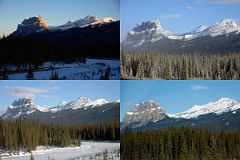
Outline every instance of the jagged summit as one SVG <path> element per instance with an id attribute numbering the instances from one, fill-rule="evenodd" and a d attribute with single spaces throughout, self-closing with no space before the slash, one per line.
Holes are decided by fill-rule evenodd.
<path id="1" fill-rule="evenodd" d="M 160 25 L 160 21 L 157 19 L 158 20 L 154 20 L 143 22 L 135 27 L 134 26 L 133 30 L 128 33 L 127 38 L 123 41 L 123 45 L 132 45 L 133 47 L 137 47 L 142 45 L 142 44 L 150 42 L 154 42 L 169 36 L 173 34 L 171 32 L 166 30 Z"/>
<path id="2" fill-rule="evenodd" d="M 122 45 L 132 45 L 133 47 L 137 47 L 142 45 L 142 44 L 150 42 L 154 42 L 169 36 L 170 35 L 172 35 L 172 33 L 164 29 L 161 25 L 159 19 L 155 19 L 157 20 L 152 20 L 143 22 L 136 25 L 128 34 L 126 38 L 122 43 L 124 44 Z"/>
<path id="3" fill-rule="evenodd" d="M 147 44 L 148 45 L 157 41 L 164 41 L 165 39 L 174 40 L 188 41 L 196 38 L 200 38 L 206 36 L 214 37 L 231 33 L 236 32 L 236 33 L 240 33 L 240 27 L 234 20 L 230 19 L 224 19 L 219 22 L 210 26 L 200 26 L 193 30 L 189 32 L 181 34 L 175 34 L 167 30 L 162 27 L 159 20 L 153 20 L 140 23 L 142 24 L 137 24 L 128 34 L 126 38 L 122 43 L 124 47 L 132 47 L 134 48 L 139 47 L 145 44 Z"/>
<path id="4" fill-rule="evenodd" d="M 237 25 L 237 24 L 234 20 L 230 19 L 224 19 L 222 20 L 216 24 L 222 26 L 236 27 Z"/>
<path id="5" fill-rule="evenodd" d="M 184 112 L 173 115 L 173 117 L 182 118 L 190 119 L 191 118 L 196 118 L 201 115 L 212 114 L 220 114 L 233 111 L 240 108 L 240 104 L 234 99 L 224 97 L 219 99 L 215 102 L 211 102 L 204 105 L 195 105 L 191 108 Z"/>
<path id="6" fill-rule="evenodd" d="M 112 17 L 108 17 L 101 19 L 99 19 L 95 16 L 88 15 L 83 18 L 75 21 L 72 20 L 67 22 L 66 24 L 54 27 L 51 27 L 51 29 L 67 30 L 68 29 L 73 28 L 77 28 L 81 27 L 80 28 L 92 25 L 102 24 L 111 22 L 115 21 Z"/>
<path id="7" fill-rule="evenodd" d="M 217 115 L 215 116 L 221 115 L 225 113 L 229 113 L 233 114 L 237 112 L 236 111 L 240 109 L 240 103 L 238 103 L 235 99 L 223 97 L 214 102 L 210 102 L 204 105 L 195 105 L 189 109 L 183 112 L 175 114 L 166 114 L 164 110 L 165 109 L 162 109 L 157 101 L 152 101 L 152 100 L 137 104 L 128 112 L 125 113 L 121 126 L 122 130 L 125 127 L 136 128 L 146 126 L 149 122 L 153 122 L 153 123 L 166 120 L 166 118 L 171 119 L 174 121 L 190 119 L 196 119 L 200 116 L 202 116 L 210 114 Z"/>
<path id="8" fill-rule="evenodd" d="M 162 28 L 161 24 L 160 26 L 160 22 L 157 18 L 157 20 L 153 20 L 140 23 L 142 24 L 137 24 L 137 26 L 133 28 L 133 31 L 136 32 L 141 32 L 143 31 L 157 29 Z"/>
<path id="9" fill-rule="evenodd" d="M 5 118 L 9 117 L 16 118 L 23 114 L 29 114 L 34 112 L 38 110 L 39 110 L 37 105 L 34 103 L 32 98 L 21 98 L 23 99 L 16 100 L 10 105 L 8 107 L 6 113 L 3 114 L 2 117 Z"/>
<path id="10" fill-rule="evenodd" d="M 96 16 L 88 15 L 83 18 L 80 19 L 75 21 L 71 20 L 64 24 L 59 26 L 49 26 L 44 22 L 42 17 L 39 15 L 40 16 L 36 16 L 24 19 L 20 25 L 19 23 L 17 30 L 11 34 L 15 37 L 28 35 L 32 33 L 39 32 L 47 30 L 53 31 L 56 30 L 67 30 L 73 28 L 81 28 L 93 25 L 108 23 L 116 21 L 111 17 L 106 17 L 102 19 L 98 19 Z"/>
<path id="11" fill-rule="evenodd" d="M 165 117 L 165 112 L 160 106 L 159 102 L 152 100 L 148 100 L 150 101 L 146 101 L 139 104 L 137 104 L 133 107 L 131 111 L 125 113 L 122 124 L 122 127 L 129 125 L 133 125 L 135 127 L 139 127 L 144 125 L 148 123 L 149 122 L 155 122 L 160 120 Z"/>
<path id="12" fill-rule="evenodd" d="M 47 24 L 43 21 L 43 19 L 40 15 L 38 16 L 30 17 L 26 19 L 23 20 L 22 23 L 18 25 L 17 30 L 11 35 L 16 36 L 22 36 L 27 35 L 32 33 L 37 32 L 44 30 L 48 29 L 47 28 Z"/>
<path id="13" fill-rule="evenodd" d="M 63 101 L 61 102 L 57 105 L 53 107 L 47 108 L 48 109 L 38 106 L 34 103 L 32 98 L 24 98 L 17 100 L 15 100 L 12 104 L 8 106 L 7 111 L 0 117 L 7 118 L 16 118 L 22 115 L 30 114 L 37 111 L 42 112 L 49 112 L 54 113 L 62 111 L 71 109 L 74 110 L 83 109 L 85 110 L 91 108 L 98 107 L 109 103 L 111 103 L 106 100 L 102 98 L 101 99 L 93 100 L 92 100 L 87 97 L 80 97 L 75 100 L 68 102 Z"/>

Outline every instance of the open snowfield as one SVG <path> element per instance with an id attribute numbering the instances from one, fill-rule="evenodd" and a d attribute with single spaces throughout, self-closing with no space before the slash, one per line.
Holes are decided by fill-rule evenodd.
<path id="1" fill-rule="evenodd" d="M 38 71 L 34 71 L 34 79 L 45 80 L 49 80 L 50 79 L 52 75 L 52 71 L 51 67 L 55 68 L 54 69 L 53 71 L 58 73 L 59 79 L 100 79 L 100 76 L 105 74 L 105 71 L 108 65 L 109 65 L 111 69 L 109 79 L 120 79 L 120 62 L 119 60 L 115 60 L 95 59 L 86 59 L 86 63 L 82 64 L 83 63 L 76 63 L 66 64 L 58 62 L 58 63 L 47 62 L 43 64 L 43 65 L 39 67 Z M 27 72 L 25 68 L 25 71 L 21 73 L 17 73 L 11 74 L 7 77 L 10 79 L 21 80 L 25 80 L 26 78 Z M 16 67 L 12 66 L 8 67 L 13 71 L 16 70 Z"/>
<path id="2" fill-rule="evenodd" d="M 56 148 L 52 148 L 54 147 L 47 149 L 46 147 L 40 146 L 34 151 L 32 152 L 34 159 L 35 160 L 84 160 L 93 159 L 102 160 L 104 155 L 109 159 L 120 160 L 120 143 L 118 142 L 110 142 L 82 141 L 82 143 L 80 147 L 74 147 Z M 7 160 L 30 160 L 30 153 L 19 153 L 19 155 L 14 155 L 6 157 L 2 157 L 2 159 Z"/>

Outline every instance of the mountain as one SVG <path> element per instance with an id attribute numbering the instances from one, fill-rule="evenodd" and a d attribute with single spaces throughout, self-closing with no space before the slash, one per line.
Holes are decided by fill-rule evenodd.
<path id="1" fill-rule="evenodd" d="M 16 31 L 11 34 L 11 35 L 15 37 L 18 36 L 25 36 L 29 34 L 32 34 L 33 33 L 42 31 L 47 30 L 47 25 L 43 20 L 41 16 L 34 16 L 36 17 L 31 17 L 23 20 L 21 24 L 19 24 Z"/>
<path id="2" fill-rule="evenodd" d="M 172 33 L 166 30 L 160 25 L 160 21 L 158 20 L 154 20 L 152 21 L 148 21 L 137 25 L 133 30 L 129 32 L 127 37 L 123 44 L 128 45 L 132 45 L 133 47 L 137 47 L 142 45 L 143 44 L 149 42 L 155 42 L 159 40 L 169 36 L 170 35 L 172 35 Z"/>
<path id="3" fill-rule="evenodd" d="M 151 100 L 138 104 L 136 104 L 131 111 L 127 112 L 126 113 L 123 120 L 122 125 L 121 127 L 123 128 L 126 126 L 131 126 L 131 128 L 137 128 L 145 125 L 151 121 L 154 122 L 156 122 L 160 120 L 166 116 L 165 113 L 165 112 L 161 107 L 160 109 L 160 105 L 158 102 Z"/>
<path id="4" fill-rule="evenodd" d="M 47 26 L 47 25 L 43 20 L 43 18 L 39 15 L 40 16 L 31 17 L 23 20 L 21 24 L 19 24 L 17 30 L 10 35 L 14 37 L 19 37 L 26 36 L 30 34 L 42 32 L 47 31 L 61 31 L 68 30 L 74 28 L 79 28 L 90 27 L 88 26 L 94 27 L 94 25 L 101 25 L 117 21 L 110 17 L 107 17 L 102 19 L 98 19 L 97 17 L 89 15 L 81 19 L 74 21 L 69 21 L 63 25 L 57 26 Z"/>
<path id="5" fill-rule="evenodd" d="M 13 102 L 12 104 L 8 106 L 7 110 L 0 118 L 7 119 L 15 119 L 19 118 L 36 119 L 47 122 L 52 123 L 75 124 L 80 124 L 90 123 L 105 122 L 116 120 L 118 120 L 119 116 L 119 102 L 109 102 L 104 99 L 99 99 L 93 101 L 86 97 L 81 97 L 76 100 L 67 103 L 63 101 L 56 106 L 47 109 L 39 106 L 35 104 L 31 98 L 23 98 Z"/>
<path id="6" fill-rule="evenodd" d="M 240 105 L 236 100 L 228 98 L 220 98 L 219 100 L 215 102 L 211 102 L 207 104 L 203 105 L 196 105 L 186 111 L 172 116 L 179 118 L 187 118 L 185 119 L 195 118 L 201 115 L 212 114 L 220 115 L 221 114 L 226 112 L 230 112 L 236 110 L 240 108 Z"/>
<path id="7" fill-rule="evenodd" d="M 173 114 L 166 114 L 162 108 L 161 111 L 156 111 L 159 116 L 154 118 L 146 109 L 150 105 L 145 105 L 142 107 L 146 108 L 142 110 L 141 114 L 135 114 L 134 117 L 127 112 L 124 116 L 123 120 L 121 123 L 121 129 L 130 128 L 134 130 L 138 130 L 141 129 L 145 130 L 152 129 L 166 129 L 167 127 L 174 126 L 176 127 L 185 126 L 193 127 L 208 128 L 209 130 L 218 131 L 224 130 L 229 131 L 240 131 L 239 127 L 240 123 L 240 103 L 233 99 L 227 98 L 221 98 L 215 102 L 211 102 L 204 105 L 195 105 L 186 111 L 181 113 Z M 141 120 L 141 125 L 135 122 L 135 119 Z M 137 108 L 135 105 L 132 110 L 136 110 Z M 152 101 L 153 104 L 156 104 L 157 102 Z M 154 107 L 159 109 L 159 105 Z M 144 118 L 149 117 L 151 118 Z"/>
<path id="8" fill-rule="evenodd" d="M 161 27 L 159 20 L 143 22 L 142 24 L 136 26 L 133 30 L 129 32 L 126 38 L 122 43 L 122 47 L 127 51 L 136 52 L 140 51 L 144 49 L 149 49 L 149 48 L 153 51 L 157 53 L 165 52 L 174 53 L 197 53 L 218 52 L 223 53 L 231 51 L 240 51 L 240 27 L 234 20 L 228 19 L 223 20 L 210 26 L 200 26 L 192 31 L 182 34 L 175 34 Z"/>
<path id="9" fill-rule="evenodd" d="M 75 21 L 69 21 L 63 25 L 55 26 L 47 25 L 41 16 L 27 18 L 20 24 L 18 26 L 17 30 L 8 36 L 0 39 L 0 46 L 1 50 L 0 59 L 0 65 L 13 65 L 17 66 L 29 64 L 40 65 L 48 61 L 70 63 L 76 62 L 76 60 L 84 63 L 86 58 L 109 59 L 119 59 L 119 51 L 120 45 L 119 41 L 120 37 L 120 21 L 109 17 L 99 19 L 94 16 L 87 16 Z"/>
<path id="10" fill-rule="evenodd" d="M 15 101 L 10 105 L 8 106 L 7 111 L 0 117 L 7 118 L 16 118 L 22 115 L 25 115 L 30 114 L 37 111 L 41 111 L 38 108 L 38 107 L 33 101 L 31 98 L 22 98 L 24 99 L 20 99 Z"/>

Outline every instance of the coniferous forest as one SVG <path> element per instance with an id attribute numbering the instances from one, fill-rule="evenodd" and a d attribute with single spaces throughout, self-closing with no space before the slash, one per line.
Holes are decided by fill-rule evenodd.
<path id="1" fill-rule="evenodd" d="M 216 133 L 210 132 L 204 129 L 195 128 L 191 129 L 186 127 L 176 128 L 170 127 L 164 131 L 158 130 L 131 132 L 128 128 L 125 132 L 121 134 L 121 160 L 137 160 L 141 159 L 148 160 L 236 160 L 240 159 L 240 133 L 225 133 L 227 132 Z"/>
<path id="2" fill-rule="evenodd" d="M 224 80 L 228 79 L 231 80 L 235 80 L 240 79 L 240 54 L 236 53 L 228 54 L 222 55 L 224 54 L 154 54 L 148 51 L 137 54 L 121 53 L 121 79 L 163 79 L 172 80 L 200 79 L 219 80 Z"/>
<path id="3" fill-rule="evenodd" d="M 52 146 L 65 147 L 71 145 L 75 145 L 79 146 L 81 144 L 81 140 L 108 140 L 115 141 L 120 139 L 119 122 L 113 122 L 96 124 L 82 125 L 67 126 L 63 125 L 56 125 L 43 123 L 39 121 L 22 119 L 21 118 L 15 121 L 0 119 L 0 148 L 12 152 L 17 152 L 21 150 L 24 150 L 29 152 L 36 149 L 36 146 L 40 145 L 47 146 Z"/>
<path id="4" fill-rule="evenodd" d="M 72 29 L 68 31 L 60 32 L 55 32 L 47 31 L 43 33 L 37 33 L 31 34 L 22 38 L 17 38 L 10 36 L 5 37 L 4 34 L 0 39 L 0 46 L 1 50 L 0 59 L 0 70 L 9 65 L 13 65 L 18 67 L 23 66 L 30 65 L 37 66 L 42 64 L 47 61 L 59 61 L 67 63 L 75 62 L 76 61 L 85 62 L 86 57 L 101 58 L 114 58 L 119 59 L 119 42 L 120 22 L 119 21 L 112 23 L 112 25 L 106 25 L 101 28 L 98 28 L 94 30 L 89 27 L 82 30 L 76 29 Z M 107 29 L 110 32 L 106 32 Z"/>

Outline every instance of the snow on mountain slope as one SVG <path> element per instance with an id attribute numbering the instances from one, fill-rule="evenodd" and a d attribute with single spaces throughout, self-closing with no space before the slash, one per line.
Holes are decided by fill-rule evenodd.
<path id="1" fill-rule="evenodd" d="M 191 32 L 184 34 L 183 33 L 184 38 L 188 40 L 199 37 L 208 36 L 216 37 L 217 36 L 226 34 L 234 32 L 238 33 L 240 32 L 240 28 L 234 20 L 229 19 L 225 19 L 215 24 L 208 27 L 206 26 L 201 26 Z"/>
<path id="2" fill-rule="evenodd" d="M 148 100 L 150 101 L 143 102 L 139 104 L 136 104 L 131 111 L 125 113 L 124 118 L 122 124 L 122 128 L 125 126 L 129 125 L 134 124 L 133 128 L 137 127 L 140 127 L 148 123 L 149 122 L 155 122 L 160 120 L 164 118 L 165 116 L 165 112 L 160 106 L 159 102 L 152 100 Z"/>
<path id="3" fill-rule="evenodd" d="M 220 115 L 224 113 L 228 113 L 236 114 L 236 112 L 240 107 L 240 102 L 239 104 L 236 100 L 229 98 L 221 98 L 215 102 L 211 102 L 204 105 L 195 105 L 191 108 L 181 113 L 175 114 L 166 114 L 164 110 L 165 109 L 160 108 L 160 106 L 158 102 L 150 100 L 139 104 L 134 105 L 134 106 L 130 111 L 125 113 L 123 120 L 121 124 L 121 130 L 125 127 L 136 128 L 145 126 L 148 122 L 157 122 L 162 120 L 166 117 L 173 118 L 177 120 L 179 118 L 188 119 L 197 118 L 198 116 L 210 114 Z"/>
<path id="4" fill-rule="evenodd" d="M 81 28 L 89 26 L 95 26 L 93 25 L 108 23 L 116 21 L 111 17 L 106 17 L 102 19 L 98 19 L 97 17 L 88 15 L 88 16 L 85 17 L 81 19 L 74 21 L 73 20 L 69 21 L 63 25 L 57 26 L 53 26 L 49 27 L 49 29 L 54 30 L 65 30 L 73 28 Z"/>
<path id="5" fill-rule="evenodd" d="M 70 109 L 70 108 L 75 110 L 78 109 L 82 108 L 87 109 L 89 107 L 94 107 L 103 105 L 110 102 L 106 101 L 108 100 L 103 99 L 99 99 L 92 101 L 88 98 L 86 97 L 81 97 L 77 99 L 77 100 L 69 102 L 70 103 L 67 103 L 59 108 L 61 109 L 59 110 L 69 109 Z"/>
<path id="6" fill-rule="evenodd" d="M 36 111 L 39 111 L 39 107 L 34 103 L 32 98 L 24 98 L 17 100 L 12 103 L 12 104 L 8 106 L 7 111 L 1 116 L 4 118 L 16 118 L 23 114 L 30 114 Z"/>
<path id="7" fill-rule="evenodd" d="M 151 21 L 143 22 L 135 27 L 134 26 L 133 30 L 128 33 L 127 37 L 123 42 L 123 43 L 128 45 L 132 45 L 135 47 L 142 45 L 143 43 L 150 42 L 154 42 L 164 38 L 170 35 L 172 35 L 172 33 L 166 30 L 160 25 L 160 21 L 158 20 L 153 20 Z"/>
<path id="8" fill-rule="evenodd" d="M 37 111 L 42 112 L 49 112 L 54 113 L 69 109 L 77 110 L 82 108 L 86 110 L 86 109 L 96 107 L 101 106 L 110 102 L 104 99 L 100 99 L 94 100 L 93 101 L 86 97 L 79 97 L 78 99 L 67 103 L 68 102 L 63 101 L 54 107 L 49 108 L 43 107 L 38 106 L 34 103 L 32 98 L 23 98 L 13 102 L 12 104 L 8 106 L 7 111 L 0 117 L 7 118 L 16 118 L 22 115 L 29 114 L 33 113 Z"/>
<path id="9" fill-rule="evenodd" d="M 46 26 L 48 25 L 44 22 L 42 17 L 40 16 L 31 17 L 24 20 L 23 20 L 21 24 L 19 24 L 17 30 L 11 35 L 16 36 L 23 36 L 36 32 L 40 32 L 46 30 L 53 30 L 51 31 L 58 30 L 67 30 L 73 28 L 81 28 L 89 26 L 100 25 L 116 21 L 111 17 L 107 17 L 100 19 L 94 16 L 87 15 L 87 16 L 78 20 L 74 21 L 71 20 L 64 24 L 59 26 Z"/>
<path id="10" fill-rule="evenodd" d="M 68 103 L 64 101 L 61 102 L 57 105 L 56 106 L 49 109 L 47 110 L 53 113 L 63 110 L 61 109 Z"/>
<path id="11" fill-rule="evenodd" d="M 98 21 L 97 17 L 93 16 L 88 16 L 84 17 L 83 19 L 81 19 L 74 21 L 68 21 L 66 24 L 54 27 L 51 28 L 57 29 L 64 30 L 72 28 L 80 27 L 91 24 L 92 23 Z"/>
<path id="12" fill-rule="evenodd" d="M 240 108 L 240 102 L 239 104 L 236 100 L 228 98 L 220 98 L 219 100 L 215 102 L 211 102 L 204 105 L 196 105 L 186 111 L 185 111 L 181 113 L 169 115 L 168 116 L 176 118 L 183 118 L 187 119 L 196 118 L 201 115 L 203 115 L 210 114 L 210 113 L 218 115 L 223 113 L 230 112 L 231 112 Z"/>
<path id="13" fill-rule="evenodd" d="M 145 43 L 149 42 L 149 43 L 164 39 L 165 38 L 176 40 L 183 40 L 185 41 L 190 40 L 201 37 L 208 36 L 214 37 L 222 35 L 227 35 L 227 34 L 236 32 L 236 34 L 240 33 L 240 26 L 233 20 L 229 19 L 225 19 L 213 25 L 209 26 L 200 26 L 198 27 L 194 30 L 193 31 L 178 35 L 171 32 L 162 28 L 162 27 L 159 20 L 149 21 L 141 23 L 143 24 L 138 24 L 133 30 L 129 32 L 126 38 L 122 43 L 124 45 L 129 45 L 133 47 L 138 47 L 144 44 Z"/>

